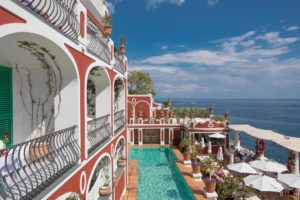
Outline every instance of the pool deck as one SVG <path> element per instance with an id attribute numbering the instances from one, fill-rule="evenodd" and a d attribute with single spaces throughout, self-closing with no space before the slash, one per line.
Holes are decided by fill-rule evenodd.
<path id="1" fill-rule="evenodd" d="M 196 200 L 206 200 L 207 198 L 205 197 L 203 192 L 205 187 L 205 183 L 203 181 L 199 182 L 195 181 L 193 177 L 192 176 L 192 168 L 191 168 L 184 166 L 183 161 L 183 156 L 182 154 L 177 147 L 172 147 L 174 153 L 177 157 L 178 159 L 176 162 L 177 165 L 179 170 L 180 170 L 186 181 L 189 186 L 194 194 Z"/>
<path id="2" fill-rule="evenodd" d="M 127 190 L 125 195 L 123 199 L 124 200 L 135 200 L 137 199 L 137 195 L 138 179 L 138 161 L 136 160 L 128 160 L 128 179 Z"/>

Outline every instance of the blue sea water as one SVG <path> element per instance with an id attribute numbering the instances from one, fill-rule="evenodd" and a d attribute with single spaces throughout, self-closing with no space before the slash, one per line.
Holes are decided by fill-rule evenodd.
<path id="1" fill-rule="evenodd" d="M 272 130 L 289 136 L 300 137 L 300 100 L 286 99 L 236 99 L 203 99 L 199 100 L 191 99 L 173 99 L 172 103 L 174 107 L 206 107 L 210 105 L 214 105 L 215 114 L 223 114 L 226 110 L 230 115 L 231 124 L 249 124 L 255 127 Z M 265 156 L 283 163 L 287 163 L 287 149 L 284 148 L 277 145 L 273 145 L 270 141 L 266 141 L 266 149 Z M 255 138 L 243 133 L 241 135 L 241 145 L 252 150 L 255 150 Z"/>

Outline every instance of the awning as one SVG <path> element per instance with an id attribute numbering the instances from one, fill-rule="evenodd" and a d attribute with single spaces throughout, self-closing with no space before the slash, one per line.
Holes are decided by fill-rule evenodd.
<path id="1" fill-rule="evenodd" d="M 273 142 L 286 148 L 297 152 L 300 152 L 300 138 L 287 136 L 270 130 L 261 129 L 253 127 L 247 124 L 243 124 L 241 125 L 230 125 L 229 128 L 234 130 L 244 132 L 256 138 L 273 141 Z"/>

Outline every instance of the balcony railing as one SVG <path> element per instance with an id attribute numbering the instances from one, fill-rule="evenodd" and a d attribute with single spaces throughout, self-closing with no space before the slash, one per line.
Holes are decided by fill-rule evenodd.
<path id="1" fill-rule="evenodd" d="M 104 61 L 108 64 L 110 64 L 111 58 L 111 54 L 108 45 L 109 39 L 103 35 L 99 28 L 88 18 L 87 19 L 87 27 L 88 41 L 88 45 L 87 47 L 90 52 Z"/>
<path id="2" fill-rule="evenodd" d="M 75 133 L 76 125 L 47 135 L 24 142 L 5 149 L 0 150 L 0 199 L 32 199 L 72 167 L 76 165 L 80 157 L 80 150 L 77 139 L 75 139 Z"/>
<path id="3" fill-rule="evenodd" d="M 26 7 L 31 11 L 42 17 L 47 23 L 49 23 L 57 29 L 73 40 L 77 41 L 78 35 L 79 37 L 80 27 L 79 22 L 75 13 L 75 9 L 78 3 L 77 0 L 13 0 L 16 2 Z"/>
<path id="4" fill-rule="evenodd" d="M 115 112 L 114 115 L 114 132 L 116 133 L 122 129 L 124 128 L 125 124 L 125 119 L 124 110 L 120 110 L 122 111 Z"/>
<path id="5" fill-rule="evenodd" d="M 122 74 L 124 74 L 126 70 L 125 63 L 123 62 L 123 58 L 125 58 L 121 55 L 119 55 L 115 56 L 115 58 L 116 60 L 114 68 L 119 72 Z"/>
<path id="6" fill-rule="evenodd" d="M 89 153 L 93 151 L 95 148 L 108 139 L 111 135 L 111 130 L 109 120 L 110 115 L 106 115 L 89 121 L 87 123 L 87 136 L 89 143 L 90 141 L 91 146 L 88 151 Z"/>

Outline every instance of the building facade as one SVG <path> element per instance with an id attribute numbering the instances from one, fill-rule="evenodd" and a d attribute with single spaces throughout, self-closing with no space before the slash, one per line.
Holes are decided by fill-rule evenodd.
<path id="1" fill-rule="evenodd" d="M 110 37 L 112 27 L 110 21 L 109 13 L 104 0 L 6 0 L 0 2 L 0 181 L 0 199 L 65 199 L 74 195 L 82 199 L 121 199 L 126 190 L 127 176 L 127 164 L 123 167 L 119 166 L 118 161 L 127 157 L 127 124 L 125 119 L 127 107 L 127 61 L 124 44 L 116 52 L 114 43 Z"/>
<path id="2" fill-rule="evenodd" d="M 201 119 L 203 118 L 175 118 L 170 105 L 163 105 L 155 102 L 151 94 L 145 95 L 128 95 L 128 132 L 127 139 L 130 144 L 135 145 L 151 144 L 166 145 L 178 145 L 183 138 L 188 138 L 196 142 L 200 142 L 203 136 L 206 146 L 203 150 L 203 154 L 208 152 L 208 142 L 211 141 L 212 145 L 211 147 L 212 153 L 217 153 L 220 143 L 222 142 L 224 149 L 229 147 L 229 131 L 225 123 L 218 121 L 211 120 L 211 118 Z M 218 141 L 216 138 L 210 138 L 209 136 L 217 133 L 224 134 L 225 137 L 223 141 Z"/>

